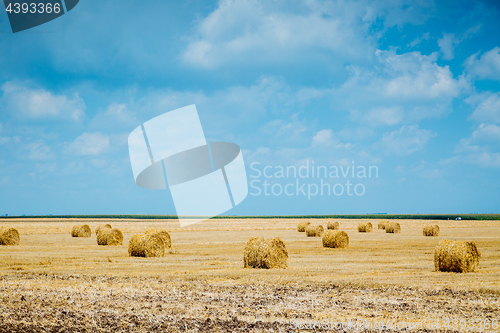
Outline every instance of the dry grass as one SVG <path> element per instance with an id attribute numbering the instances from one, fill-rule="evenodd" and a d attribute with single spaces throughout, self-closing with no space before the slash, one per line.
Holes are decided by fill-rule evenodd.
<path id="1" fill-rule="evenodd" d="M 19 245 L 20 241 L 20 239 L 19 232 L 14 228 L 4 227 L 0 227 L 0 245 Z"/>
<path id="2" fill-rule="evenodd" d="M 341 231 L 327 230 L 324 234 L 322 239 L 323 247 L 336 248 L 344 248 L 348 247 L 349 243 L 349 237 L 345 231 Z"/>
<path id="3" fill-rule="evenodd" d="M 320 237 L 323 235 L 324 229 L 322 225 L 308 225 L 305 230 L 307 237 Z"/>
<path id="4" fill-rule="evenodd" d="M 132 237 L 129 242 L 128 251 L 130 256 L 139 257 L 163 257 L 165 252 L 165 244 L 163 238 L 157 233 L 149 233 L 145 234 L 137 234 Z"/>
<path id="5" fill-rule="evenodd" d="M 95 234 L 98 235 L 98 234 L 101 230 L 106 228 L 111 229 L 112 229 L 112 226 L 109 224 L 100 224 L 100 226 L 99 224 L 95 230 Z"/>
<path id="6" fill-rule="evenodd" d="M 303 222 L 299 222 L 297 226 L 297 231 L 300 232 L 304 232 L 306 231 L 306 227 L 311 224 L 310 222 L 306 221 L 301 221 Z"/>
<path id="7" fill-rule="evenodd" d="M 479 259 L 481 255 L 474 241 L 459 241 L 441 240 L 436 247 L 434 257 L 435 271 L 466 273 L 475 271 L 479 264 Z"/>
<path id="8" fill-rule="evenodd" d="M 380 229 L 384 230 L 386 226 L 386 225 L 388 222 L 386 221 L 382 221 L 378 223 L 378 229 Z"/>
<path id="9" fill-rule="evenodd" d="M 327 229 L 332 230 L 338 230 L 339 228 L 339 222 L 337 221 L 329 221 L 327 225 Z"/>
<path id="10" fill-rule="evenodd" d="M 358 232 L 372 232 L 373 228 L 372 223 L 370 222 L 363 222 L 358 224 Z"/>
<path id="11" fill-rule="evenodd" d="M 251 237 L 245 246 L 244 255 L 244 268 L 263 268 L 267 269 L 274 268 L 286 268 L 288 255 L 285 244 L 280 238 L 266 239 L 263 237 Z"/>
<path id="12" fill-rule="evenodd" d="M 165 249 L 169 249 L 172 247 L 171 244 L 171 239 L 170 235 L 166 230 L 158 229 L 150 229 L 146 231 L 146 234 L 153 234 L 158 236 L 163 240 Z"/>
<path id="13" fill-rule="evenodd" d="M 75 225 L 73 228 L 71 232 L 71 236 L 74 237 L 91 237 L 92 233 L 90 228 L 89 226 L 85 224 L 86 225 Z"/>
<path id="14" fill-rule="evenodd" d="M 385 229 L 386 233 L 399 233 L 401 232 L 401 228 L 400 223 L 396 222 L 390 222 L 386 224 Z"/>
<path id="15" fill-rule="evenodd" d="M 439 221 L 441 233 L 440 237 L 421 237 L 424 224 L 438 221 L 398 220 L 402 228 L 397 238 L 382 232 L 358 233 L 357 226 L 360 220 L 342 220 L 342 226 L 350 241 L 348 250 L 335 250 L 324 248 L 319 240 L 306 238 L 296 231 L 298 219 L 268 220 L 262 219 L 211 220 L 183 229 L 173 220 L 147 221 L 140 220 L 112 221 L 113 226 L 123 231 L 125 245 L 136 234 L 151 228 L 167 229 L 176 248 L 171 255 L 150 259 L 129 257 L 126 246 L 101 247 L 97 245 L 94 237 L 69 239 L 68 234 L 75 223 L 87 223 L 94 230 L 102 221 L 75 220 L 9 221 L 9 226 L 17 229 L 24 241 L 18 246 L 0 248 L 0 332 L 289 332 L 291 319 L 313 323 L 326 319 L 344 322 L 348 320 L 394 320 L 456 322 L 463 320 L 500 318 L 500 221 Z M 481 250 L 481 265 L 469 274 L 435 272 L 433 257 L 437 242 L 443 238 L 466 241 L 473 240 Z M 288 251 L 287 269 L 243 269 L 240 258 L 250 237 L 282 238 Z M 435 332 L 440 330 L 428 328 L 418 332 Z M 459 327 L 448 331 L 463 332 Z M 399 332 L 394 329 L 383 332 Z M 328 220 L 317 220 L 324 224 Z"/>
<path id="16" fill-rule="evenodd" d="M 97 234 L 97 244 L 100 245 L 114 245 L 114 246 L 123 244 L 123 236 L 122 232 L 118 229 L 112 228 L 114 229 L 108 228 L 101 228 Z"/>
<path id="17" fill-rule="evenodd" d="M 440 230 L 438 225 L 436 224 L 432 224 L 434 225 L 425 225 L 423 229 L 423 235 L 426 236 L 435 236 L 433 237 L 439 236 L 439 232 Z"/>

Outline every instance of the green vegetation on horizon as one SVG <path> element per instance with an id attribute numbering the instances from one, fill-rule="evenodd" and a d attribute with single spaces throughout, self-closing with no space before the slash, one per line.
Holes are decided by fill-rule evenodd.
<path id="1" fill-rule="evenodd" d="M 500 220 L 500 214 L 371 214 L 361 215 L 293 215 L 287 216 L 283 215 L 263 216 L 216 216 L 211 219 L 405 219 L 428 220 L 453 220 L 460 216 L 462 220 Z M 0 219 L 23 218 L 29 219 L 48 218 L 69 218 L 92 219 L 178 219 L 177 215 L 38 215 L 34 216 L 0 216 Z M 199 216 L 187 216 L 184 218 L 199 218 Z"/>

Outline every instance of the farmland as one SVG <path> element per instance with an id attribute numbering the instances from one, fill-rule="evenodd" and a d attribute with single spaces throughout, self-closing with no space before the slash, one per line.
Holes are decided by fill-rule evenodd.
<path id="1" fill-rule="evenodd" d="M 478 325 L 500 319 L 500 221 L 492 220 L 397 220 L 401 225 L 401 234 L 389 234 L 376 229 L 369 233 L 358 233 L 357 226 L 361 220 L 339 219 L 340 229 L 346 231 L 350 239 L 349 247 L 344 249 L 323 249 L 320 237 L 307 237 L 295 230 L 299 219 L 214 219 L 182 229 L 174 219 L 109 219 L 27 218 L 2 220 L 1 224 L 16 228 L 21 236 L 21 246 L 0 246 L 0 332 L 84 331 L 147 332 L 157 329 L 164 331 L 269 331 L 286 332 L 323 322 L 344 322 L 351 320 L 422 323 L 424 331 L 431 323 L 448 326 L 449 331 L 482 330 Z M 474 240 L 481 252 L 480 268 L 472 273 L 463 274 L 434 272 L 433 250 L 438 241 L 445 239 Z M 260 270 L 243 268 L 243 250 L 248 239 L 255 236 L 279 237 L 285 242 L 289 255 L 287 269 Z M 134 258 L 128 256 L 127 245 L 131 236 L 150 228 L 164 228 L 170 232 L 173 247 L 162 258 Z M 97 246 L 95 233 L 89 238 L 71 238 L 70 231 L 75 224 L 86 223 L 93 229 L 105 221 L 124 232 L 123 246 Z M 422 237 L 422 227 L 428 223 L 438 223 L 441 229 L 440 237 Z M 313 223 L 326 226 L 328 219 L 314 219 Z M 467 319 L 466 329 L 458 325 Z M 375 226 L 378 220 L 370 220 Z"/>

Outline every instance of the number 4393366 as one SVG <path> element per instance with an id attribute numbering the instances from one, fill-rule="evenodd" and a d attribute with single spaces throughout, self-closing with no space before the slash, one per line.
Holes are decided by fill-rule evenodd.
<path id="1" fill-rule="evenodd" d="M 50 3 L 43 4 L 45 3 L 9 3 L 7 7 L 6 6 L 6 10 L 9 14 L 14 12 L 15 14 L 22 13 L 24 14 L 29 13 L 33 14 L 37 13 L 41 14 L 45 13 L 49 14 L 54 13 L 58 14 L 61 10 L 61 6 L 59 2 L 54 4 Z"/>

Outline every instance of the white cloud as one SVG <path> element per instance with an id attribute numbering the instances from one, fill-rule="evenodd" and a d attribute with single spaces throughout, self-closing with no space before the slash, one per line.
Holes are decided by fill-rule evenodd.
<path id="1" fill-rule="evenodd" d="M 458 38 L 454 34 L 450 33 L 445 33 L 442 38 L 438 40 L 438 45 L 442 54 L 442 58 L 446 60 L 451 60 L 455 57 L 454 52 L 455 48 L 458 44 L 460 42 Z"/>
<path id="2" fill-rule="evenodd" d="M 465 65 L 467 73 L 473 77 L 476 77 L 480 79 L 485 79 L 500 80 L 500 47 L 496 47 L 491 50 L 478 57 L 478 53 L 471 56 L 466 60 Z"/>
<path id="3" fill-rule="evenodd" d="M 84 111 L 86 107 L 84 102 L 77 94 L 72 100 L 63 95 L 55 95 L 48 91 L 41 89 L 33 90 L 11 82 L 6 82 L 2 87 L 3 94 L 2 101 L 8 110 L 12 113 L 14 117 L 19 117 L 32 119 L 51 118 L 69 119 L 75 121 L 81 120 L 84 115 Z"/>
<path id="4" fill-rule="evenodd" d="M 344 59 L 352 62 L 365 61 L 374 50 L 378 32 L 388 27 L 410 23 L 421 24 L 425 19 L 428 11 L 433 9 L 432 1 L 421 1 L 417 4 L 413 1 L 360 1 L 356 2 L 305 0 L 291 3 L 284 0 L 271 1 L 257 0 L 220 0 L 217 8 L 200 22 L 193 37 L 182 55 L 184 62 L 197 67 L 212 68 L 233 63 L 249 65 L 260 64 L 306 63 L 310 61 L 317 61 L 321 54 L 328 54 L 328 63 L 337 62 L 341 68 Z"/>
<path id="5" fill-rule="evenodd" d="M 109 147 L 109 136 L 99 133 L 100 132 L 89 133 L 85 132 L 74 140 L 74 141 L 70 143 L 66 143 L 64 150 L 66 154 L 81 155 L 98 155 L 106 152 Z"/>
<path id="6" fill-rule="evenodd" d="M 481 122 L 490 122 L 500 124 L 500 94 L 496 93 L 486 92 L 488 93 L 477 94 L 470 97 L 465 100 L 466 103 L 476 106 L 473 112 L 469 118 Z"/>
<path id="7" fill-rule="evenodd" d="M 455 35 L 456 34 L 450 33 L 444 33 L 442 38 L 438 40 L 438 45 L 442 54 L 442 58 L 445 60 L 452 60 L 455 56 L 454 52 L 456 47 L 464 40 L 469 38 L 480 30 L 481 25 L 477 25 L 470 28 L 462 34 L 460 38 Z"/>
<path id="8" fill-rule="evenodd" d="M 377 55 L 377 65 L 370 68 L 355 66 L 350 67 L 352 75 L 341 87 L 319 91 L 310 88 L 298 93 L 302 100 L 321 98 L 328 96 L 333 100 L 334 107 L 342 109 L 351 113 L 351 119 L 371 126 L 384 125 L 394 125 L 402 123 L 413 123 L 428 118 L 439 117 L 450 111 L 452 100 L 469 88 L 469 83 L 462 77 L 455 79 L 448 66 L 439 66 L 436 62 L 439 54 L 423 55 L 419 52 L 411 52 L 398 55 L 395 51 L 378 51 Z"/>
<path id="9" fill-rule="evenodd" d="M 429 141 L 431 139 L 437 135 L 429 130 L 418 129 L 418 125 L 412 125 L 410 126 L 403 126 L 398 130 L 384 133 L 383 137 L 376 146 L 380 146 L 386 155 L 401 155 L 399 156 L 409 155 L 415 152 L 422 150 Z"/>
<path id="10" fill-rule="evenodd" d="M 500 126 L 492 124 L 480 124 L 476 130 L 472 133 L 470 137 L 460 140 L 455 149 L 455 152 L 461 154 L 461 159 L 467 163 L 479 165 L 485 167 L 500 167 Z"/>
<path id="11" fill-rule="evenodd" d="M 323 145 L 331 145 L 333 142 L 333 131 L 330 129 L 324 129 L 317 132 L 317 134 L 313 137 L 312 142 L 313 147 L 314 146 Z"/>
<path id="12" fill-rule="evenodd" d="M 54 156 L 53 152 L 51 150 L 45 143 L 41 142 L 34 142 L 26 145 L 24 148 L 28 150 L 28 154 L 27 157 L 31 160 L 45 160 L 53 158 Z"/>
<path id="13" fill-rule="evenodd" d="M 135 114 L 129 110 L 126 104 L 121 103 L 113 103 L 109 105 L 107 109 L 102 112 L 98 114 L 91 120 L 90 125 L 91 127 L 102 128 L 110 129 L 119 126 L 130 126 L 137 125 L 139 122 L 135 116 Z"/>

